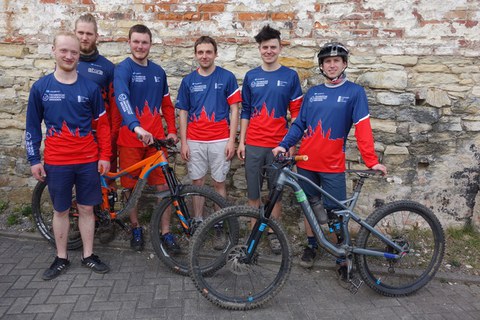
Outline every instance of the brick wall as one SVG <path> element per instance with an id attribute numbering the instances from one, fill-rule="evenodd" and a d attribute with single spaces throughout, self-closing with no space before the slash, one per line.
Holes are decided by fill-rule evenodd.
<path id="1" fill-rule="evenodd" d="M 261 63 L 252 37 L 267 22 L 281 30 L 284 44 L 282 63 L 298 70 L 305 90 L 321 81 L 314 57 L 319 44 L 329 40 L 340 40 L 352 50 L 349 70 L 349 78 L 367 87 L 378 154 L 391 171 L 389 181 L 369 184 L 360 205 L 365 213 L 371 211 L 376 200 L 386 201 L 403 198 L 418 200 L 434 209 L 445 224 L 479 223 L 480 129 L 480 68 L 478 63 L 480 52 L 479 2 L 470 0 L 411 0 L 401 1 L 373 0 L 369 1 L 313 0 L 291 1 L 248 0 L 238 1 L 219 0 L 209 3 L 203 0 L 180 1 L 116 0 L 56 0 L 24 1 L 2 0 L 0 25 L 0 197 L 15 203 L 27 202 L 35 181 L 30 177 L 29 166 L 25 160 L 23 142 L 26 102 L 31 84 L 44 74 L 51 72 L 53 65 L 50 55 L 52 36 L 59 28 L 72 28 L 73 20 L 84 12 L 93 12 L 99 18 L 100 52 L 116 63 L 128 55 L 126 41 L 129 26 L 141 22 L 149 26 L 154 33 L 153 59 L 166 69 L 173 98 L 183 76 L 195 67 L 192 46 L 198 36 L 209 33 L 219 41 L 218 64 L 234 72 L 241 84 L 245 72 Z M 243 171 L 239 163 L 234 163 L 231 175 L 231 195 L 239 201 L 244 201 Z M 361 167 L 353 139 L 347 151 L 348 158 L 354 166 Z"/>

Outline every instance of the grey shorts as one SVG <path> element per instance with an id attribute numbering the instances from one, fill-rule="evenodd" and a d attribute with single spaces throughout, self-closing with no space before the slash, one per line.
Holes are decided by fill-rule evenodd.
<path id="1" fill-rule="evenodd" d="M 263 182 L 265 175 L 267 178 L 267 183 L 270 191 L 274 186 L 274 181 L 278 174 L 277 170 L 270 170 L 263 167 L 272 163 L 274 158 L 272 151 L 272 148 L 247 145 L 245 147 L 245 173 L 247 184 L 247 199 L 254 200 L 260 199 Z"/>
<path id="2" fill-rule="evenodd" d="M 206 142 L 187 141 L 190 151 L 190 159 L 187 163 L 189 178 L 193 180 L 197 180 L 203 178 L 207 173 L 209 168 L 210 170 L 212 179 L 218 182 L 225 182 L 227 174 L 230 168 L 230 161 L 226 160 L 225 150 L 228 140 L 223 141 Z"/>

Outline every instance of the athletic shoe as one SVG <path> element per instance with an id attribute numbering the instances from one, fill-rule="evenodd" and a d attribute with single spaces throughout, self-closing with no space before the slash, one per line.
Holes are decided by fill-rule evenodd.
<path id="1" fill-rule="evenodd" d="M 101 273 L 101 274 L 109 272 L 110 268 L 104 263 L 100 260 L 98 256 L 97 256 L 93 254 L 92 255 L 86 258 L 82 258 L 81 262 L 82 266 L 89 268 L 95 272 L 97 273 Z"/>
<path id="2" fill-rule="evenodd" d="M 172 254 L 178 254 L 182 251 L 181 250 L 180 246 L 176 243 L 175 238 L 172 233 L 167 233 L 164 235 L 162 235 L 161 240 L 166 249 Z"/>
<path id="3" fill-rule="evenodd" d="M 272 253 L 279 255 L 281 252 L 281 245 L 279 240 L 276 234 L 274 233 L 269 233 L 267 237 L 269 241 L 269 243 Z"/>
<path id="4" fill-rule="evenodd" d="M 143 228 L 141 227 L 135 227 L 137 228 L 132 228 L 132 235 L 131 244 L 131 248 L 136 251 L 142 251 L 144 246 L 143 233 Z"/>
<path id="5" fill-rule="evenodd" d="M 300 265 L 305 268 L 311 268 L 313 265 L 315 260 L 316 254 L 316 248 L 310 247 L 312 246 L 307 246 L 304 250 L 303 254 L 301 258 Z"/>
<path id="6" fill-rule="evenodd" d="M 42 278 L 44 280 L 51 280 L 57 277 L 67 269 L 70 265 L 70 261 L 67 259 L 59 258 L 57 255 L 54 261 L 48 269 L 43 273 Z"/>
<path id="7" fill-rule="evenodd" d="M 337 270 L 337 274 L 340 280 L 347 282 L 348 280 L 348 264 L 346 260 L 342 258 L 337 258 L 336 260 Z"/>

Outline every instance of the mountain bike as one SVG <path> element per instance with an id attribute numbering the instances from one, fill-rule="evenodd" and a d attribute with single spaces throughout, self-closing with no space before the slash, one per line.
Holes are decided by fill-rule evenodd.
<path id="1" fill-rule="evenodd" d="M 184 275 L 188 275 L 188 246 L 196 225 L 193 220 L 193 213 L 205 217 L 228 205 L 227 200 L 209 187 L 203 186 L 184 185 L 178 179 L 173 168 L 169 164 L 167 157 L 178 152 L 173 140 L 159 140 L 155 139 L 153 145 L 158 150 L 155 154 L 133 165 L 118 172 L 110 172 L 101 177 L 103 203 L 94 207 L 94 213 L 96 217 L 96 235 L 101 243 L 108 243 L 115 238 L 115 230 L 114 225 L 119 225 L 121 229 L 130 234 L 130 228 L 122 221 L 121 216 L 128 216 L 129 211 L 137 205 L 147 182 L 149 174 L 155 169 L 159 167 L 165 176 L 168 190 L 155 193 L 159 201 L 153 212 L 150 225 L 150 233 L 153 247 L 159 259 L 175 272 Z M 38 182 L 33 192 L 32 199 L 32 210 L 35 223 L 42 236 L 54 245 L 55 241 L 52 224 L 53 218 L 53 207 L 46 182 Z M 78 211 L 74 194 L 69 212 L 70 224 L 68 239 L 68 249 L 73 250 L 82 247 L 82 242 L 78 225 Z M 171 213 L 170 232 L 174 234 L 182 251 L 174 253 L 170 252 L 162 242 L 161 223 L 163 216 Z M 133 190 L 125 189 L 119 190 L 108 183 L 132 172 L 141 169 L 137 182 Z"/>
<path id="2" fill-rule="evenodd" d="M 270 218 L 273 207 L 286 185 L 291 188 L 321 247 L 341 261 L 340 274 L 352 293 L 356 293 L 363 283 L 382 295 L 393 297 L 410 295 L 426 285 L 436 274 L 443 258 L 445 247 L 444 233 L 440 222 L 430 209 L 414 201 L 403 200 L 391 202 L 376 209 L 365 220 L 353 211 L 366 179 L 379 172 L 372 170 L 346 170 L 356 177 L 351 195 L 344 201 L 338 200 L 308 179 L 291 170 L 296 161 L 306 161 L 306 156 L 286 157 L 280 154 L 271 165 L 279 174 L 264 206 L 258 209 L 247 206 L 236 206 L 224 208 L 207 219 L 194 235 L 189 253 L 190 275 L 201 294 L 213 303 L 221 307 L 234 310 L 246 310 L 259 307 L 274 297 L 286 282 L 292 268 L 292 252 L 285 230 L 279 222 Z M 328 225 L 322 227 L 298 181 L 304 181 L 333 201 L 339 208 L 328 215 Z M 225 234 L 229 240 L 225 250 L 215 252 L 206 250 L 212 236 L 212 227 L 221 222 L 225 231 L 230 229 L 229 222 L 235 220 L 237 225 Z M 275 233 L 281 245 L 281 252 L 278 256 L 270 254 L 266 238 L 268 233 Z M 352 220 L 360 227 L 354 240 L 349 224 Z M 213 270 L 204 270 L 211 262 L 222 260 L 222 265 Z M 334 238 L 333 234 L 344 239 L 340 244 Z"/>

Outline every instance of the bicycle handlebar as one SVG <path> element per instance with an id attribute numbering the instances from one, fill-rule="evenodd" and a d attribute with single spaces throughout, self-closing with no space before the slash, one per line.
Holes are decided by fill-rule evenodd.
<path id="1" fill-rule="evenodd" d="M 158 139 L 154 138 L 154 140 L 152 144 L 151 145 L 155 147 L 155 148 L 159 150 L 163 147 L 165 147 L 167 148 L 176 146 L 174 139 L 170 138 L 171 139 Z"/>
<path id="2" fill-rule="evenodd" d="M 308 156 L 306 155 L 286 156 L 282 153 L 280 153 L 275 157 L 274 162 L 275 162 L 283 164 L 287 164 L 294 163 L 300 161 L 306 161 L 308 160 Z"/>

